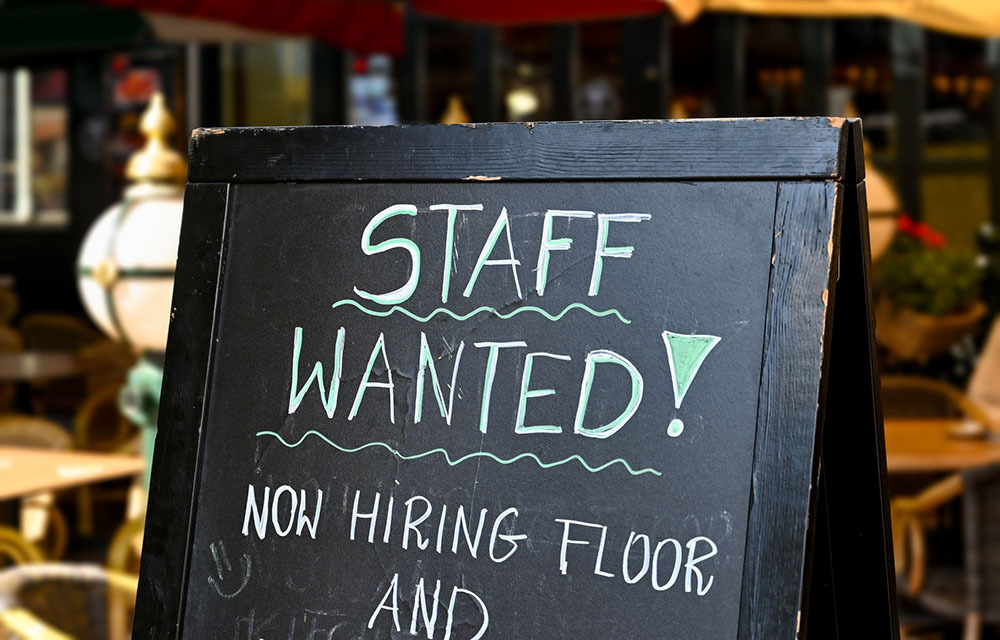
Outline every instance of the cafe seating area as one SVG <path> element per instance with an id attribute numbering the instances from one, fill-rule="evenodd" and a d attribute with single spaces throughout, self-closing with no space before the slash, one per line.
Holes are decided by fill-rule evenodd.
<path id="1" fill-rule="evenodd" d="M 31 638 L 127 638 L 137 579 L 145 495 L 143 480 L 146 464 L 141 455 L 138 429 L 122 416 L 116 400 L 135 357 L 126 347 L 102 337 L 85 319 L 64 314 L 32 314 L 14 324 L 19 304 L 15 290 L 0 287 L 0 400 L 0 511 L 4 519 L 0 526 L 0 630 L 0 637 L 23 637 L 17 634 L 33 628 Z M 59 622 L 56 627 L 47 627 L 46 620 Z"/>

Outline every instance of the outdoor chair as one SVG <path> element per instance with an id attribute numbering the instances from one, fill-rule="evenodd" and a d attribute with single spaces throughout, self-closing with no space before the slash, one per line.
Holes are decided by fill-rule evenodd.
<path id="1" fill-rule="evenodd" d="M 71 315 L 51 313 L 36 313 L 24 317 L 21 321 L 19 327 L 28 349 L 54 351 L 77 351 L 82 348 L 98 342 L 103 338 L 98 332 L 83 321 Z"/>
<path id="2" fill-rule="evenodd" d="M 128 621 L 117 625 L 109 612 L 114 593 L 133 600 L 137 587 L 137 577 L 107 570 L 95 565 L 59 564 L 33 564 L 10 568 L 0 572 L 0 640 L 26 640 L 38 638 L 45 640 L 123 640 L 129 636 Z"/>
<path id="3" fill-rule="evenodd" d="M 991 424 L 989 416 L 981 406 L 961 391 L 946 383 L 934 379 L 908 375 L 884 375 L 881 380 L 883 412 L 885 418 L 910 419 L 964 418 L 967 426 L 964 435 L 971 436 L 981 436 L 988 432 Z"/>
<path id="4" fill-rule="evenodd" d="M 15 292 L 5 287 L 0 287 L 0 325 L 6 325 L 10 323 L 17 314 L 20 307 L 20 300 Z"/>
<path id="5" fill-rule="evenodd" d="M 138 435 L 138 429 L 122 415 L 118 408 L 118 396 L 121 384 L 112 384 L 90 394 L 77 411 L 74 418 L 73 444 L 75 449 L 81 451 L 112 452 L 125 450 Z M 94 501 L 125 503 L 129 489 L 120 487 L 112 489 L 84 485 L 77 489 L 77 532 L 82 535 L 91 535 L 94 530 Z"/>
<path id="6" fill-rule="evenodd" d="M 26 316 L 21 320 L 19 327 L 26 349 L 31 351 L 62 352 L 85 355 L 87 350 L 103 340 L 102 336 L 86 322 L 68 314 L 46 313 L 35 313 Z M 76 409 L 87 395 L 88 383 L 85 376 L 81 375 L 62 378 L 30 381 L 33 392 L 34 411 L 41 415 L 53 413 L 70 414 Z"/>
<path id="7" fill-rule="evenodd" d="M 68 526 L 65 518 L 56 505 L 52 492 L 42 492 L 21 500 L 21 515 L 22 529 L 33 543 L 41 545 L 47 558 L 53 559 L 62 557 L 68 541 Z M 68 432 L 61 426 L 39 417 L 16 414 L 0 415 L 0 446 L 14 446 L 58 450 L 70 450 L 72 439 Z"/>
<path id="8" fill-rule="evenodd" d="M 16 565 L 41 562 L 44 560 L 44 555 L 36 546 L 27 540 L 15 529 L 0 525 L 0 568 L 11 564 Z"/>
<path id="9" fill-rule="evenodd" d="M 24 347 L 23 340 L 18 332 L 11 327 L 0 324 L 0 354 L 7 353 L 20 353 Z M 16 397 L 16 387 L 14 383 L 8 382 L 0 382 L 0 412 L 9 411 L 14 404 Z"/>
<path id="10" fill-rule="evenodd" d="M 892 501 L 894 547 L 899 590 L 905 604 L 911 604 L 940 621 L 962 622 L 964 629 L 964 640 L 979 640 L 984 625 L 1000 625 L 1000 465 L 989 465 L 964 471 L 941 480 L 913 497 L 898 498 Z M 957 566 L 932 561 L 927 547 L 926 517 L 961 497 L 963 537 L 963 561 Z M 906 615 L 901 615 L 905 627 Z"/>
<path id="11" fill-rule="evenodd" d="M 145 513 L 127 520 L 119 527 L 111 541 L 107 557 L 106 565 L 109 570 L 126 575 L 138 575 L 145 524 Z M 115 628 L 127 628 L 134 615 L 135 601 L 134 594 L 117 592 L 110 595 L 109 606 L 109 616 Z"/>

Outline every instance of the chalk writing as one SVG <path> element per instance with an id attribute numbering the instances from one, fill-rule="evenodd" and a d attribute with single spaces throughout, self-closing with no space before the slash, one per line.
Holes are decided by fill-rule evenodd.
<path id="1" fill-rule="evenodd" d="M 400 306 L 392 306 L 388 311 L 381 311 L 370 309 L 351 299 L 344 299 L 333 303 L 332 308 L 347 306 L 353 307 L 368 315 L 376 317 L 387 317 L 397 312 L 419 322 L 425 323 L 439 315 L 446 315 L 457 321 L 462 322 L 484 312 L 492 314 L 498 318 L 506 320 L 523 313 L 535 313 L 551 321 L 556 322 L 560 320 L 571 310 L 578 309 L 597 317 L 615 316 L 622 324 L 632 324 L 617 309 L 598 311 L 582 303 L 571 303 L 558 313 L 554 315 L 538 307 L 528 305 L 517 308 L 510 312 L 501 312 L 490 306 L 481 306 L 465 314 L 457 314 L 446 308 L 437 308 L 424 316 L 420 316 Z"/>
<path id="2" fill-rule="evenodd" d="M 210 544 L 210 549 L 215 565 L 217 578 L 209 574 L 207 580 L 219 596 L 228 599 L 235 597 L 247 586 L 251 575 L 251 560 L 249 555 L 243 553 L 240 558 L 240 563 L 242 567 L 242 575 L 236 588 L 232 591 L 233 578 L 227 580 L 227 576 L 234 570 L 228 558 L 224 544 L 221 540 Z M 223 583 L 229 583 L 229 589 L 225 587 Z"/>
<path id="3" fill-rule="evenodd" d="M 661 335 L 667 351 L 669 365 L 671 372 L 675 409 L 679 409 L 684 397 L 706 357 L 722 339 L 718 336 L 708 335 L 687 335 L 664 331 Z M 680 419 L 674 418 L 668 427 L 668 435 L 675 438 L 682 433 L 684 426 Z"/>
<path id="4" fill-rule="evenodd" d="M 637 476 L 647 474 L 662 476 L 662 472 L 651 468 L 634 469 L 625 459 L 617 458 L 596 466 L 592 465 L 577 454 L 557 461 L 545 462 L 533 453 L 525 452 L 509 458 L 501 458 L 492 453 L 484 451 L 469 453 L 454 460 L 444 448 L 437 448 L 417 454 L 406 455 L 384 442 L 371 442 L 352 448 L 339 445 L 320 432 L 313 430 L 308 431 L 294 442 L 289 442 L 280 434 L 274 431 L 265 430 L 256 433 L 257 437 L 268 436 L 275 438 L 284 446 L 290 448 L 298 448 L 310 435 L 319 438 L 335 449 L 345 453 L 355 453 L 373 447 L 383 448 L 402 460 L 414 460 L 437 454 L 443 456 L 448 465 L 454 466 L 471 459 L 481 457 L 490 459 L 502 465 L 508 465 L 524 459 L 532 460 L 541 468 L 546 469 L 575 462 L 591 473 L 597 473 L 615 465 L 621 465 L 630 475 Z"/>
<path id="5" fill-rule="evenodd" d="M 628 308 L 569 300 L 550 310 L 524 303 L 530 296 L 563 295 L 575 285 L 578 300 L 610 295 L 622 280 L 605 279 L 605 271 L 620 269 L 638 254 L 635 246 L 611 236 L 636 232 L 653 214 L 550 209 L 530 215 L 543 216 L 533 276 L 526 277 L 511 228 L 524 222 L 501 205 L 484 239 L 480 234 L 468 263 L 459 258 L 459 244 L 467 241 L 467 219 L 486 215 L 482 203 L 430 205 L 430 212 L 446 212 L 443 262 L 441 275 L 440 307 L 420 306 L 421 269 L 429 257 L 403 223 L 427 214 L 414 204 L 392 204 L 372 216 L 360 236 L 360 250 L 367 256 L 384 256 L 399 287 L 380 294 L 360 280 L 350 289 L 356 297 L 337 300 L 331 304 L 342 324 L 310 330 L 310 340 L 333 352 L 311 362 L 304 354 L 305 329 L 287 326 L 292 335 L 287 413 L 290 417 L 318 399 L 330 427 L 307 429 L 302 415 L 276 428 L 256 431 L 254 436 L 293 451 L 312 440 L 344 455 L 383 451 L 400 461 L 456 466 L 475 460 L 476 480 L 470 483 L 470 501 L 451 500 L 439 491 L 406 492 L 405 473 L 366 490 L 345 487 L 340 512 L 321 521 L 325 495 L 318 487 L 308 492 L 265 476 L 268 483 L 248 484 L 241 532 L 248 542 L 306 545 L 333 532 L 344 544 L 371 548 L 381 562 L 386 544 L 399 554 L 417 556 L 416 571 L 404 572 L 384 562 L 370 603 L 351 628 L 308 613 L 290 619 L 289 639 L 312 622 L 312 632 L 396 635 L 484 639 L 491 624 L 487 600 L 467 586 L 465 573 L 453 575 L 454 587 L 427 573 L 438 565 L 422 561 L 450 554 L 459 563 L 511 564 L 542 558 L 554 579 L 574 588 L 577 577 L 618 581 L 649 593 L 674 592 L 696 600 L 709 594 L 715 583 L 720 544 L 684 520 L 670 535 L 546 514 L 525 506 L 498 505 L 476 493 L 482 461 L 509 466 L 523 461 L 543 470 L 559 468 L 581 476 L 608 472 L 607 482 L 636 482 L 638 477 L 661 478 L 666 470 L 632 463 L 614 454 L 615 438 L 639 412 L 645 395 L 663 384 L 661 341 L 666 353 L 675 411 L 666 433 L 676 439 L 685 428 L 677 413 L 708 355 L 723 337 L 636 328 Z M 559 328 L 590 321 L 606 332 L 580 340 L 580 350 L 552 347 L 546 334 L 519 335 L 513 319 L 519 316 L 527 323 L 566 321 Z M 244 555 L 242 584 L 227 574 L 234 573 L 221 542 L 210 545 L 217 571 L 207 579 L 222 598 L 233 598 L 250 579 L 250 559 Z M 397 416 L 404 425 L 420 424 L 419 438 L 441 437 L 464 430 L 479 443 L 410 445 L 372 430 L 397 424 Z M 539 456 L 529 445 L 559 438 L 586 446 L 586 457 L 567 451 Z M 491 428 L 511 430 L 524 445 L 494 453 L 486 437 Z M 351 309 L 373 318 L 396 318 L 373 331 Z M 576 279 L 556 280 L 582 263 L 587 271 Z M 544 415 L 545 404 L 564 407 L 568 416 Z M 289 580 L 287 588 L 296 594 L 312 593 L 311 588 Z M 573 245 L 590 227 L 584 256 Z M 467 321 L 473 329 L 458 335 L 447 330 Z M 611 338 L 626 334 L 629 344 L 612 349 Z M 580 393 L 570 401 L 552 403 L 557 393 Z M 256 621 L 251 609 L 250 633 L 272 623 Z M 395 328 L 410 321 L 421 324 L 400 335 Z M 451 289 L 460 265 L 467 280 Z M 458 291 L 462 310 L 447 307 Z M 401 235 L 376 242 L 389 228 Z M 492 294 L 499 302 L 480 304 L 479 299 Z M 548 273 L 552 262 L 561 263 L 558 275 Z M 650 446 L 671 442 L 656 437 Z M 644 354 L 654 344 L 656 355 Z"/>

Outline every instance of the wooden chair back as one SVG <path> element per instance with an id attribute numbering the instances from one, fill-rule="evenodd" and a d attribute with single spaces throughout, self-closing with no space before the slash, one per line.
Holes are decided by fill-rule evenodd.
<path id="1" fill-rule="evenodd" d="M 94 344 L 101 340 L 101 336 L 97 331 L 84 321 L 74 316 L 64 314 L 46 313 L 36 313 L 24 317 L 20 323 L 20 330 L 27 348 L 33 350 L 78 351 L 86 346 Z"/>
<path id="2" fill-rule="evenodd" d="M 1000 625 L 1000 464 L 971 469 L 961 473 L 965 488 L 962 505 L 965 548 L 965 584 L 969 612 L 978 615 L 983 622 Z"/>
<path id="3" fill-rule="evenodd" d="M 4 325 L 9 324 L 18 313 L 20 306 L 20 300 L 16 293 L 12 290 L 6 287 L 0 287 L 0 325 Z"/>
<path id="4" fill-rule="evenodd" d="M 883 415 L 888 418 L 964 418 L 978 424 L 984 432 L 990 429 L 991 422 L 989 416 L 980 406 L 961 391 L 941 381 L 917 376 L 897 375 L 885 375 L 881 379 L 882 389 Z"/>
<path id="5" fill-rule="evenodd" d="M 137 582 L 133 576 L 124 576 L 95 565 L 53 563 L 17 566 L 0 572 L 0 638 L 42 638 L 46 640 L 107 640 L 127 637 L 111 627 L 108 612 L 108 604 L 111 593 L 122 591 L 134 597 Z"/>
<path id="6" fill-rule="evenodd" d="M 122 384 L 111 384 L 91 393 L 77 411 L 74 417 L 73 441 L 75 449 L 89 451 L 115 451 L 125 446 L 136 434 L 137 428 L 122 415 L 118 408 L 118 397 Z"/>
<path id="7" fill-rule="evenodd" d="M 24 350 L 24 342 L 20 334 L 14 328 L 0 324 L 0 353 L 19 353 Z"/>
<path id="8" fill-rule="evenodd" d="M 26 539 L 15 529 L 0 525 L 0 567 L 12 564 L 16 565 L 41 562 L 44 558 L 43 552 Z"/>
<path id="9" fill-rule="evenodd" d="M 72 438 L 68 431 L 58 424 L 39 417 L 17 414 L 7 414 L 0 416 L 0 445 L 19 446 L 58 450 L 69 450 L 72 445 Z"/>
<path id="10" fill-rule="evenodd" d="M 23 351 L 23 341 L 19 333 L 11 327 L 0 324 L 0 353 L 18 353 Z M 16 397 L 16 388 L 14 384 L 9 382 L 0 382 L 0 412 L 5 412 L 10 410 L 14 406 Z"/>
<path id="11" fill-rule="evenodd" d="M 54 496 L 51 492 L 43 492 L 21 502 L 22 532 L 34 543 L 42 547 L 47 558 L 56 559 L 62 556 L 65 551 L 68 540 L 68 524 L 55 503 Z M 72 438 L 66 429 L 55 423 L 39 417 L 15 414 L 0 415 L 0 445 L 17 446 L 57 450 L 67 450 L 71 448 Z"/>

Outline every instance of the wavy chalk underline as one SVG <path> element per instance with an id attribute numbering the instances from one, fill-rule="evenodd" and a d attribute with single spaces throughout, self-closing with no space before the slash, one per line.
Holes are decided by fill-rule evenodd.
<path id="1" fill-rule="evenodd" d="M 314 430 L 308 431 L 294 443 L 289 443 L 277 432 L 264 430 L 256 433 L 257 437 L 266 435 L 274 437 L 286 448 L 295 448 L 302 444 L 310 435 L 318 437 L 329 445 L 344 453 L 356 453 L 368 448 L 377 447 L 383 448 L 402 460 L 414 460 L 436 454 L 443 455 L 447 463 L 453 467 L 467 460 L 478 457 L 485 457 L 504 465 L 508 465 L 523 459 L 533 460 L 539 467 L 546 469 L 576 461 L 588 471 L 592 473 L 597 473 L 617 464 L 622 465 L 630 475 L 636 476 L 647 474 L 662 476 L 662 472 L 651 468 L 635 469 L 624 459 L 617 458 L 595 467 L 591 465 L 579 455 L 574 455 L 558 461 L 544 462 L 533 453 L 525 452 L 508 459 L 501 458 L 492 453 L 483 451 L 471 453 L 454 460 L 445 449 L 437 448 L 418 454 L 406 455 L 383 442 L 371 442 L 352 449 L 339 445 L 321 433 Z"/>
<path id="2" fill-rule="evenodd" d="M 487 306 L 481 306 L 466 314 L 458 315 L 446 308 L 437 308 L 423 318 L 400 306 L 392 306 L 388 311 L 381 311 L 370 309 L 351 299 L 344 299 L 333 303 L 332 307 L 336 308 L 347 305 L 352 306 L 371 316 L 386 317 L 395 312 L 399 312 L 419 322 L 425 323 L 437 315 L 444 314 L 449 316 L 458 321 L 463 321 L 483 312 L 489 312 L 501 319 L 507 319 L 524 312 L 531 312 L 536 313 L 554 322 L 559 320 L 567 314 L 570 310 L 579 309 L 597 317 L 612 315 L 616 316 L 623 324 L 631 324 L 631 320 L 626 319 L 617 309 L 610 309 L 603 311 L 597 311 L 582 303 L 573 303 L 565 307 L 562 311 L 555 315 L 535 306 L 526 306 L 518 308 L 508 313 L 503 313 L 494 308 Z"/>

